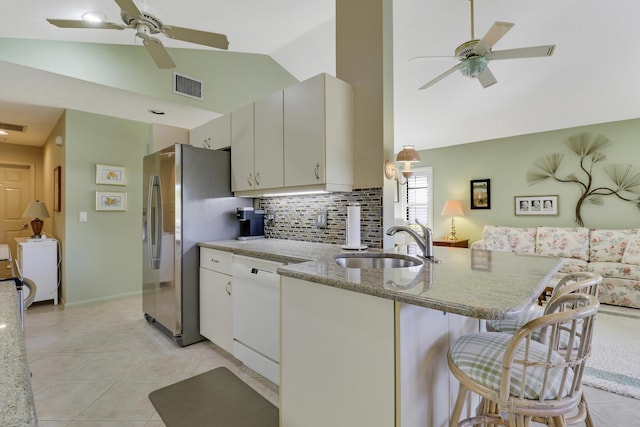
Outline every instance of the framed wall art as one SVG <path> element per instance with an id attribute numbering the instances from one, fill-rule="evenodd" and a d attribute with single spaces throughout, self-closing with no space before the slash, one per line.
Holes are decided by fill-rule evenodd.
<path id="1" fill-rule="evenodd" d="M 515 215 L 558 215 L 558 195 L 548 195 L 546 196 L 518 196 L 514 197 L 514 209 Z"/>
<path id="2" fill-rule="evenodd" d="M 119 185 L 126 185 L 126 168 L 123 167 L 106 165 L 96 164 L 96 184 Z"/>
<path id="3" fill-rule="evenodd" d="M 470 180 L 470 209 L 490 209 L 490 179 L 484 179 L 480 180 Z"/>
<path id="4" fill-rule="evenodd" d="M 127 207 L 127 192 L 104 192 L 96 191 L 96 211 L 126 211 Z"/>
<path id="5" fill-rule="evenodd" d="M 54 179 L 53 184 L 53 194 L 54 202 L 53 204 L 55 212 L 61 212 L 61 165 L 54 168 L 53 174 L 54 172 L 53 179 Z"/>

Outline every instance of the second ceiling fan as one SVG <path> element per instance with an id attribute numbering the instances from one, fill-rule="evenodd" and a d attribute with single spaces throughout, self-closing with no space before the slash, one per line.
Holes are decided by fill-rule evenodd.
<path id="1" fill-rule="evenodd" d="M 121 10 L 121 17 L 125 25 L 106 22 L 90 22 L 83 20 L 55 19 L 46 19 L 50 23 L 58 27 L 65 28 L 100 29 L 109 29 L 122 30 L 128 28 L 136 29 L 136 36 L 141 38 L 145 47 L 158 67 L 164 69 L 177 67 L 167 50 L 159 39 L 152 36 L 161 33 L 169 38 L 221 49 L 228 49 L 229 44 L 226 35 L 180 27 L 166 25 L 159 19 L 149 13 L 141 11 L 132 0 L 115 0 Z"/>
<path id="2" fill-rule="evenodd" d="M 488 67 L 489 61 L 494 60 L 551 56 L 555 49 L 555 45 L 549 45 L 493 51 L 492 47 L 515 25 L 512 23 L 496 21 L 482 39 L 474 39 L 474 0 L 469 0 L 471 9 L 471 40 L 463 43 L 455 49 L 455 57 L 459 59 L 458 64 L 421 86 L 420 90 L 426 89 L 459 69 L 465 77 L 477 78 L 484 89 L 498 82 Z M 422 56 L 411 59 L 421 59 L 434 58 L 433 56 Z"/>

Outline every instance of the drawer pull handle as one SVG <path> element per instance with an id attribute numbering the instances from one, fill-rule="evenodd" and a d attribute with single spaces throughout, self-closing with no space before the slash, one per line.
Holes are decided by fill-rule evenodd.
<path id="1" fill-rule="evenodd" d="M 211 262 L 215 263 L 219 263 L 220 261 L 217 259 L 211 259 Z"/>
<path id="2" fill-rule="evenodd" d="M 317 180 L 321 179 L 320 178 L 319 173 L 320 164 L 318 163 L 316 163 L 314 169 L 314 173 Z"/>
<path id="3" fill-rule="evenodd" d="M 229 294 L 227 295 L 231 295 L 231 282 L 229 281 L 226 286 L 226 292 Z"/>

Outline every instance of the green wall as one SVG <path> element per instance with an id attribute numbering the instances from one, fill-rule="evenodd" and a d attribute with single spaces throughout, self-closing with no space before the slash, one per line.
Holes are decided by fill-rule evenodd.
<path id="1" fill-rule="evenodd" d="M 268 55 L 197 49 L 167 49 L 177 65 L 175 71 L 203 82 L 203 100 L 197 100 L 174 94 L 172 90 L 173 69 L 158 69 L 143 46 L 0 38 L 1 60 L 13 63 L 137 93 L 185 105 L 221 113 L 227 113 L 297 82 L 295 78 Z"/>
<path id="2" fill-rule="evenodd" d="M 506 226 L 535 226 L 540 225 L 575 226 L 575 207 L 581 193 L 577 185 L 549 180 L 530 186 L 526 182 L 527 171 L 532 168 L 535 160 L 544 155 L 555 153 L 565 153 L 560 170 L 562 176 L 579 170 L 578 156 L 573 153 L 564 142 L 568 137 L 583 132 L 603 135 L 611 141 L 611 145 L 603 151 L 608 158 L 594 166 L 594 185 L 609 187 L 613 184 L 601 168 L 612 163 L 626 163 L 640 168 L 640 119 L 600 124 L 480 142 L 430 150 L 420 151 L 422 162 L 414 166 L 432 166 L 434 177 L 434 231 L 437 236 L 444 236 L 450 227 L 450 218 L 439 216 L 446 199 L 458 199 L 463 201 L 466 217 L 456 218 L 457 235 L 461 238 L 470 238 L 472 242 L 480 239 L 482 227 L 487 224 Z M 586 228 L 640 228 L 640 209 L 632 203 L 621 201 L 612 196 L 603 197 L 603 205 L 583 205 L 582 216 Z M 514 196 L 526 196 L 532 195 L 559 195 L 559 216 L 514 216 Z M 470 179 L 491 179 L 491 210 L 469 210 Z"/>
<path id="3" fill-rule="evenodd" d="M 64 216 L 65 228 L 63 251 L 64 266 L 63 271 L 63 291 L 65 303 L 71 305 L 107 299 L 141 292 L 142 274 L 141 246 L 142 178 L 142 158 L 146 154 L 150 136 L 150 126 L 143 123 L 72 110 L 68 110 L 66 114 L 65 169 L 63 186 L 65 194 Z M 95 191 L 115 191 L 127 193 L 127 208 L 126 212 L 104 211 L 95 211 Z M 96 164 L 114 165 L 126 168 L 127 186 L 96 185 Z M 78 214 L 82 211 L 87 212 L 88 221 L 80 223 Z"/>

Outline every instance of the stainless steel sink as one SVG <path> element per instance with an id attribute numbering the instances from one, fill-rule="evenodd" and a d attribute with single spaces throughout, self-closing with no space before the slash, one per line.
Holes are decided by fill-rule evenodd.
<path id="1" fill-rule="evenodd" d="M 422 265 L 423 261 L 415 257 L 399 254 L 377 253 L 343 253 L 334 256 L 334 259 L 337 264 L 343 267 L 349 268 L 372 269 L 399 268 L 413 267 Z"/>

